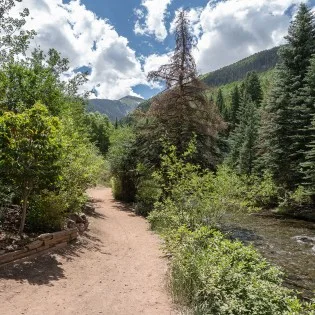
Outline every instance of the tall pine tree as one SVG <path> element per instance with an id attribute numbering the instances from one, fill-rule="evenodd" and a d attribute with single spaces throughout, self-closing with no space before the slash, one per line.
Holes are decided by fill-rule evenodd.
<path id="1" fill-rule="evenodd" d="M 164 81 L 167 90 L 154 98 L 147 115 L 150 120 L 150 131 L 145 133 L 149 135 L 148 142 L 152 142 L 153 138 L 159 139 L 164 136 L 169 142 L 176 146 L 179 153 L 184 153 L 193 135 L 196 135 L 198 155 L 196 155 L 196 162 L 205 167 L 214 169 L 220 158 L 218 147 L 218 134 L 225 126 L 214 103 L 210 102 L 206 93 L 206 86 L 199 80 L 194 59 L 192 53 L 194 38 L 191 32 L 191 28 L 187 12 L 183 10 L 179 12 L 176 22 L 175 39 L 176 40 L 174 52 L 169 63 L 161 66 L 157 71 L 153 71 L 148 74 L 149 80 Z"/>
<path id="2" fill-rule="evenodd" d="M 216 101 L 217 106 L 220 112 L 223 119 L 226 120 L 228 119 L 228 115 L 226 106 L 224 98 L 222 91 L 222 89 L 219 89 L 217 94 Z"/>
<path id="3" fill-rule="evenodd" d="M 243 103 L 240 110 L 238 114 L 239 118 L 239 123 L 229 139 L 231 150 L 228 159 L 229 164 L 233 166 L 239 173 L 246 174 L 251 174 L 253 170 L 256 157 L 259 119 L 258 111 L 256 105 L 249 96 L 248 96 L 243 99 Z"/>
<path id="4" fill-rule="evenodd" d="M 304 152 L 305 161 L 301 162 L 301 168 L 304 174 L 304 184 L 307 188 L 312 196 L 315 196 L 315 56 L 313 56 L 311 60 L 311 64 L 306 75 L 305 80 L 305 86 L 301 94 L 301 98 L 303 99 L 304 108 L 303 109 L 303 119 L 305 116 L 304 135 L 304 141 L 306 142 L 306 146 Z"/>
<path id="5" fill-rule="evenodd" d="M 231 150 L 228 156 L 228 161 L 239 173 L 246 174 L 251 174 L 254 168 L 257 150 L 258 128 L 260 120 L 258 111 L 262 98 L 262 90 L 260 82 L 256 72 L 249 72 L 246 76 L 246 78 L 241 87 L 242 95 L 239 95 L 238 88 L 237 86 L 233 91 L 232 95 L 231 114 L 238 105 L 238 109 L 234 119 L 236 127 L 232 132 L 229 141 Z"/>
<path id="6" fill-rule="evenodd" d="M 245 79 L 244 83 L 243 92 L 243 96 L 249 97 L 258 107 L 262 101 L 263 95 L 260 81 L 256 72 L 252 71 L 254 72 L 248 72 Z"/>
<path id="7" fill-rule="evenodd" d="M 280 52 L 281 62 L 276 71 L 275 80 L 273 87 L 268 98 L 266 106 L 262 115 L 262 126 L 260 132 L 260 154 L 259 163 L 262 168 L 272 171 L 276 180 L 291 189 L 302 182 L 302 174 L 300 170 L 300 165 L 304 160 L 304 154 L 307 143 L 303 137 L 305 133 L 305 124 L 309 126 L 310 117 L 305 110 L 305 105 L 301 93 L 305 87 L 305 77 L 310 63 L 310 59 L 315 50 L 315 37 L 314 18 L 312 12 L 305 4 L 301 4 L 295 19 L 291 24 L 289 28 L 289 33 L 286 38 L 288 43 Z"/>
<path id="8" fill-rule="evenodd" d="M 303 168 L 305 176 L 304 178 L 305 182 L 305 185 L 309 193 L 313 198 L 314 201 L 315 197 L 315 115 L 311 126 L 309 129 L 312 134 L 311 136 L 311 140 L 308 146 L 308 150 L 306 154 L 306 158 L 304 163 L 300 164 Z"/>
<path id="9" fill-rule="evenodd" d="M 240 94 L 238 86 L 236 84 L 231 93 L 231 100 L 230 117 L 230 121 L 231 125 L 229 129 L 234 130 L 236 126 L 239 122 L 237 113 L 238 113 L 240 106 L 241 99 L 240 98 Z"/>

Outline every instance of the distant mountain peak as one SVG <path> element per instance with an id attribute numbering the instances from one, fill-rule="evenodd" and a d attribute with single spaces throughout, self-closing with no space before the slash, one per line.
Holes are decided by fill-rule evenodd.
<path id="1" fill-rule="evenodd" d="M 99 112 L 108 116 L 111 121 L 115 121 L 116 119 L 120 119 L 126 116 L 135 109 L 138 105 L 144 101 L 144 99 L 139 97 L 131 96 L 125 96 L 118 100 L 100 99 L 90 99 L 87 108 L 88 111 L 93 112 Z"/>
<path id="2" fill-rule="evenodd" d="M 144 100 L 143 98 L 129 95 L 127 96 L 125 96 L 119 99 L 119 101 L 122 101 L 127 99 L 131 99 L 137 101 L 144 101 Z"/>

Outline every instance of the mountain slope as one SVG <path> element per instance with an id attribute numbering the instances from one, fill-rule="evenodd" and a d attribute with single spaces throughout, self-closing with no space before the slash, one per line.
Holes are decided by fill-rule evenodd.
<path id="1" fill-rule="evenodd" d="M 90 99 L 88 103 L 87 110 L 90 112 L 99 112 L 108 116 L 111 121 L 115 121 L 117 117 L 118 120 L 126 116 L 136 108 L 144 99 L 132 96 L 127 96 L 118 100 L 100 99 Z"/>
<path id="2" fill-rule="evenodd" d="M 269 50 L 265 50 L 250 56 L 235 63 L 212 72 L 205 74 L 200 77 L 208 86 L 218 86 L 227 84 L 236 81 L 242 80 L 246 76 L 247 72 L 251 71 L 255 71 L 259 73 L 267 71 L 275 67 L 275 66 L 279 60 L 278 53 L 280 47 L 275 47 Z"/>

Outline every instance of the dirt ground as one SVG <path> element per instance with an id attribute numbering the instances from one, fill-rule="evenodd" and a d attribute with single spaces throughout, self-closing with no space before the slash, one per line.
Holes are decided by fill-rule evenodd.
<path id="1" fill-rule="evenodd" d="M 137 216 L 122 204 L 113 200 L 110 189 L 106 188 L 97 188 L 89 191 L 90 196 L 96 201 L 96 213 L 90 219 L 90 230 L 78 242 L 65 249 L 12 266 L 0 268 L 0 314 L 6 315 L 25 314 L 40 315 L 63 314 L 120 314 L 124 315 L 145 314 L 151 315 L 176 314 L 166 287 L 167 262 L 160 248 L 161 243 L 158 237 L 150 231 L 146 220 Z"/>

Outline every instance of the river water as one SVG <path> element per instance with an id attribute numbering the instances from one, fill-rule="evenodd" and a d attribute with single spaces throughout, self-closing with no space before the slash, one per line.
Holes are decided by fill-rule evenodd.
<path id="1" fill-rule="evenodd" d="M 315 293 L 315 223 L 300 220 L 269 216 L 267 215 L 252 214 L 246 216 L 224 217 L 221 221 L 221 229 L 232 238 L 240 240 L 246 244 L 252 243 L 269 262 L 280 267 L 285 273 L 285 285 L 300 292 L 302 297 L 309 298 L 314 297 Z"/>

